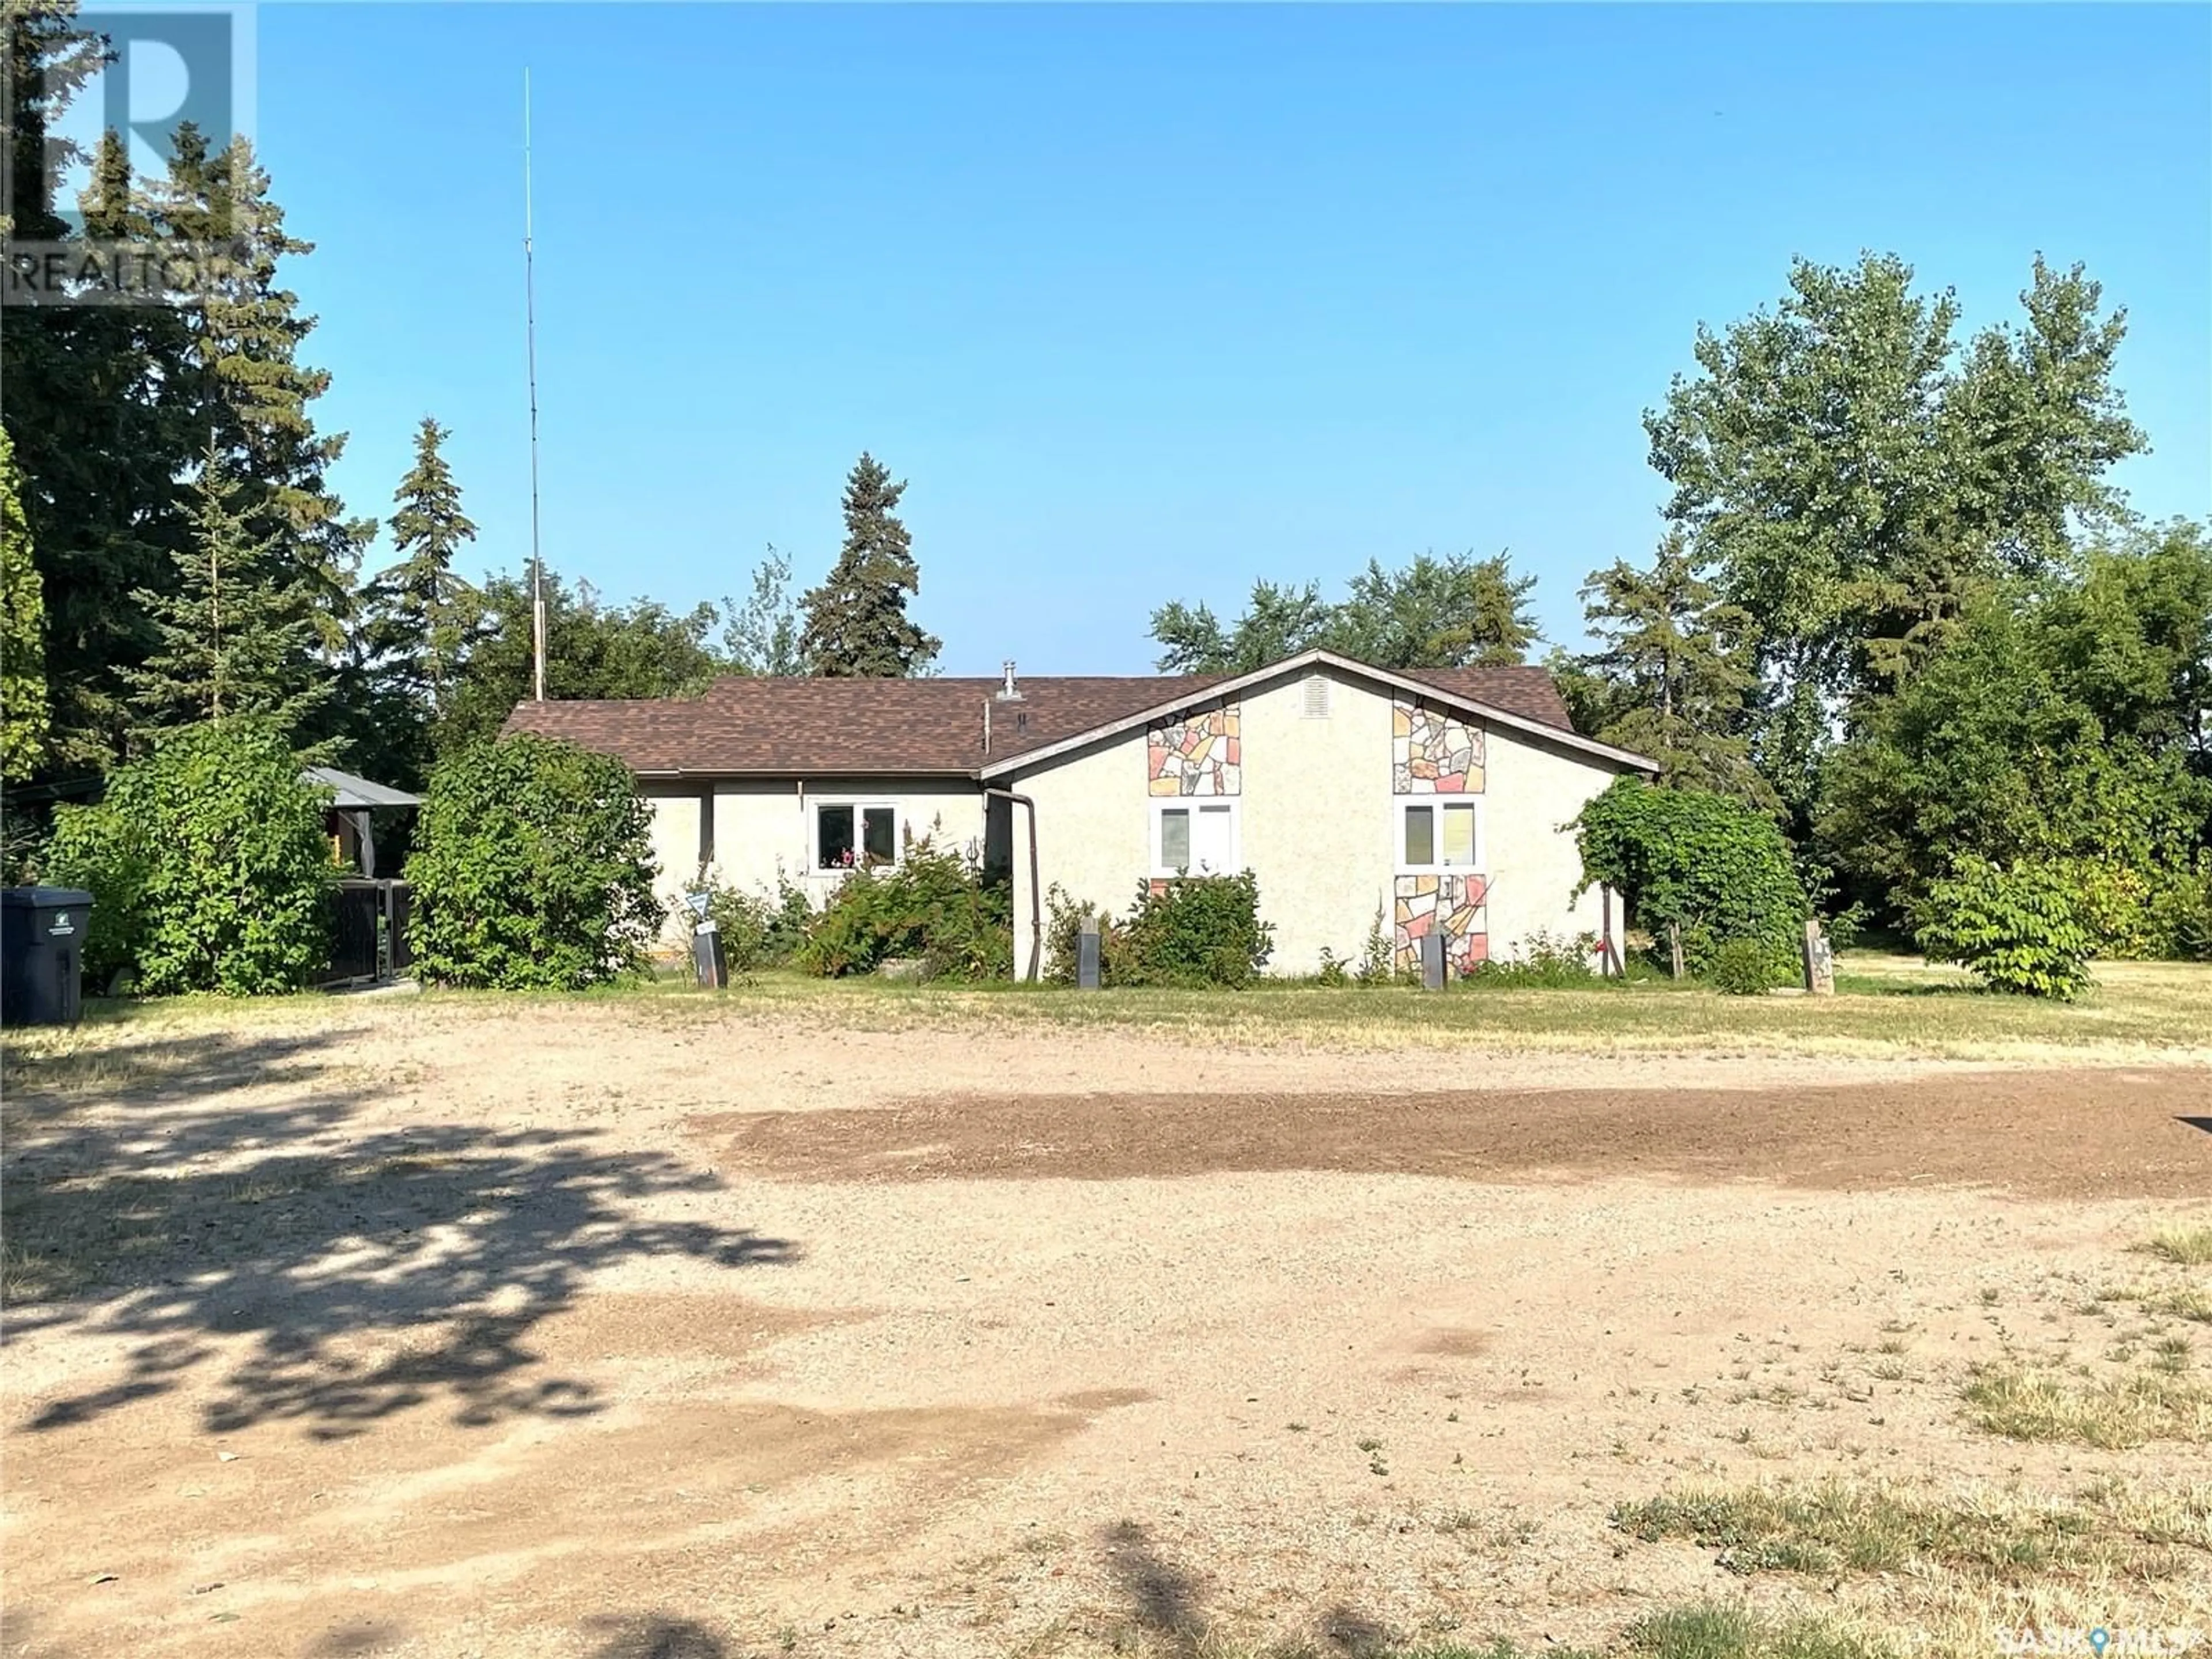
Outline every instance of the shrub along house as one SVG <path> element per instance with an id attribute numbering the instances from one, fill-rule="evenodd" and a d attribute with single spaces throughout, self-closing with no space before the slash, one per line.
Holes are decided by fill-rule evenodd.
<path id="1" fill-rule="evenodd" d="M 626 762 L 654 805 L 661 889 L 672 899 L 703 866 L 732 885 L 765 889 L 790 879 L 820 900 L 853 865 L 897 858 L 912 840 L 962 852 L 1012 880 L 1017 972 L 1036 972 L 1045 894 L 1056 886 L 1073 899 L 1118 914 L 1146 884 L 1180 875 L 1254 871 L 1264 918 L 1276 929 L 1271 972 L 1310 973 L 1326 951 L 1358 957 L 1378 918 L 1401 966 L 1413 966 L 1424 934 L 1440 929 L 1459 967 L 1511 952 L 1537 935 L 1611 934 L 1619 910 L 1600 890 L 1572 897 L 1582 872 L 1568 821 L 1620 774 L 1651 772 L 1650 761 L 1577 734 L 1549 675 L 1534 666 L 1386 672 L 1316 649 L 1239 676 L 1069 677 L 892 680 L 726 678 L 693 700 L 524 702 L 507 726 L 571 741 Z"/>

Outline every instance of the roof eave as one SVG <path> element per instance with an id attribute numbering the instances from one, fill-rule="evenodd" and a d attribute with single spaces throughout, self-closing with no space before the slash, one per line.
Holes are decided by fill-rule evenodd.
<path id="1" fill-rule="evenodd" d="M 984 764 L 977 775 L 984 781 L 1009 774 L 1023 765 L 1052 759 L 1103 738 L 1119 735 L 1193 704 L 1238 693 L 1248 687 L 1305 666 L 1327 665 L 1419 697 L 1440 700 L 1475 714 L 1486 720 L 1607 760 L 1625 769 L 1656 774 L 1657 763 L 1647 757 L 1503 708 L 1483 701 L 1316 647 L 1254 671 L 1211 684 L 1196 696 L 1183 696 L 1017 755 Z"/>
<path id="2" fill-rule="evenodd" d="M 817 779 L 870 778 L 873 777 L 926 778 L 975 781 L 979 775 L 976 768 L 897 767 L 878 765 L 820 765 L 800 768 L 784 767 L 762 768 L 701 767 L 663 768 L 631 767 L 632 775 L 641 780 L 741 778 L 803 781 Z"/>

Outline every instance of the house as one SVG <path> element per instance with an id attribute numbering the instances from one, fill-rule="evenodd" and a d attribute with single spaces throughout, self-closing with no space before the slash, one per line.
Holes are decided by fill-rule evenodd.
<path id="1" fill-rule="evenodd" d="M 1613 934 L 1619 909 L 1600 889 L 1572 897 L 1582 872 L 1567 822 L 1620 774 L 1651 772 L 1651 761 L 1576 733 L 1550 676 L 1534 666 L 1384 671 L 1319 649 L 1237 676 L 1029 678 L 880 680 L 729 678 L 694 700 L 524 702 L 507 726 L 568 739 L 627 763 L 653 803 L 661 886 L 671 899 L 704 866 L 731 884 L 768 889 L 787 878 L 821 900 L 854 864 L 896 859 L 911 838 L 965 852 L 1012 879 L 1018 973 L 1036 974 L 1049 890 L 1120 913 L 1145 884 L 1182 873 L 1254 872 L 1275 940 L 1272 972 L 1310 973 L 1326 951 L 1357 957 L 1379 915 L 1403 966 L 1415 963 L 1423 934 L 1438 928 L 1461 967 L 1512 951 L 1535 935 Z"/>

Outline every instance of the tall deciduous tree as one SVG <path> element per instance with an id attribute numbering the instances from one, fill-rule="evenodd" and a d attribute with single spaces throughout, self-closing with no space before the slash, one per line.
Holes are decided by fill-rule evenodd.
<path id="1" fill-rule="evenodd" d="M 2022 579 L 1981 594 L 1921 672 L 1873 713 L 1832 763 L 1817 830 L 1827 854 L 1870 898 L 1908 904 L 1960 860 L 2085 859 L 2119 872 L 2145 891 L 2190 866 L 2212 840 L 2212 758 L 2203 749 L 2203 711 L 2212 672 L 2212 542 L 2199 527 L 2179 523 L 2132 535 L 2087 552 L 2080 572 L 2032 587 Z"/>
<path id="2" fill-rule="evenodd" d="M 887 469 L 865 452 L 849 473 L 842 501 L 847 532 L 840 556 L 822 586 L 808 592 L 802 603 L 805 619 L 799 648 L 811 674 L 853 678 L 900 678 L 925 673 L 936 656 L 941 642 L 915 624 L 907 614 L 908 599 L 919 591 L 919 568 L 911 552 L 909 534 L 896 511 L 907 484 L 892 481 Z"/>
<path id="3" fill-rule="evenodd" d="M 1334 605 L 1322 599 L 1318 582 L 1296 586 L 1255 581 L 1244 611 L 1225 629 L 1209 607 L 1172 601 L 1154 611 L 1150 632 L 1163 648 L 1157 665 L 1165 672 L 1245 673 L 1316 646 L 1379 666 L 1397 669 L 1521 663 L 1538 635 L 1527 603 L 1535 578 L 1516 578 L 1505 554 L 1479 559 L 1470 553 L 1441 557 L 1425 553 L 1394 571 L 1372 560 L 1348 582 L 1346 599 Z"/>
<path id="4" fill-rule="evenodd" d="M 1726 604 L 1698 572 L 1685 533 L 1677 528 L 1663 538 L 1648 571 L 1620 562 L 1593 574 L 1582 590 L 1589 629 L 1602 644 L 1577 665 L 1602 687 L 1599 705 L 1577 711 L 1594 737 L 1656 759 L 1662 784 L 1735 794 L 1771 810 L 1779 803 L 1750 761 L 1750 699 L 1756 685 L 1751 617 L 1740 607 Z"/>
<path id="5" fill-rule="evenodd" d="M 726 669 L 708 641 L 721 617 L 710 603 L 681 612 L 643 599 L 627 606 L 608 605 L 586 583 L 570 586 L 549 568 L 543 580 L 547 617 L 547 696 L 556 699 L 623 699 L 696 696 Z M 481 592 L 478 624 L 444 719 L 433 735 L 440 759 L 477 740 L 492 738 L 517 704 L 532 695 L 532 598 L 528 580 L 503 574 L 486 581 Z"/>
<path id="6" fill-rule="evenodd" d="M 723 608 L 727 617 L 722 635 L 726 665 L 737 673 L 751 676 L 793 676 L 805 672 L 800 647 L 801 623 L 790 592 L 792 568 L 788 557 L 771 545 L 754 572 L 750 593 L 742 605 L 726 599 Z"/>
<path id="7" fill-rule="evenodd" d="M 1668 517 L 1688 532 L 1724 598 L 1748 611 L 1759 630 L 1759 666 L 1771 690 L 1758 747 L 1764 769 L 1802 820 L 1814 796 L 1820 758 L 1844 722 L 1939 647 L 1978 590 L 2002 575 L 2042 574 L 2066 552 L 2075 521 L 2112 505 L 2106 471 L 2143 444 L 2110 379 L 2124 313 L 2101 314 L 2101 290 L 2077 268 L 2059 273 L 2037 259 L 2021 325 L 1985 331 L 1960 357 L 1952 339 L 1959 309 L 1948 291 L 1929 299 L 1914 292 L 1911 269 L 1896 258 L 1869 255 L 1847 270 L 1797 261 L 1779 306 L 1696 339 L 1697 376 L 1675 380 L 1663 407 L 1645 416 L 1652 463 L 1672 486 Z"/>
<path id="8" fill-rule="evenodd" d="M 41 583 L 19 495 L 19 481 L 11 443 L 4 430 L 0 430 L 0 776 L 13 783 L 33 775 L 41 762 L 49 732 L 50 713 L 45 669 L 45 617 Z"/>
<path id="9" fill-rule="evenodd" d="M 1245 611 L 1225 629 L 1209 607 L 1171 601 L 1153 611 L 1150 633 L 1162 648 L 1157 665 L 1163 672 L 1176 673 L 1246 673 L 1324 641 L 1335 610 L 1322 599 L 1317 582 L 1293 587 L 1260 580 L 1253 584 Z"/>
<path id="10" fill-rule="evenodd" d="M 1536 578 L 1514 576 L 1506 553 L 1480 559 L 1470 552 L 1438 557 L 1431 554 L 1419 555 L 1400 570 L 1387 571 L 1373 559 L 1351 582 L 1347 597 L 1332 618 L 1324 639 L 1346 655 L 1388 668 L 1510 665 L 1521 663 L 1539 635 L 1528 604 Z"/>
<path id="11" fill-rule="evenodd" d="M 256 716 L 301 747 L 311 717 L 331 690 L 330 678 L 314 655 L 313 597 L 272 535 L 257 535 L 240 502 L 241 490 L 219 456 L 210 453 L 191 488 L 192 544 L 176 556 L 177 574 L 171 588 L 137 595 L 151 617 L 160 642 L 142 667 L 126 671 L 143 732 L 236 716 Z"/>

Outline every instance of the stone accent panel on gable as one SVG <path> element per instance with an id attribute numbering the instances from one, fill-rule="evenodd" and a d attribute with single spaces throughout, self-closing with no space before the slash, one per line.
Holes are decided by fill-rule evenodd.
<path id="1" fill-rule="evenodd" d="M 1393 702 L 1393 790 L 1398 795 L 1478 793 L 1484 791 L 1484 741 L 1481 729 L 1457 717 L 1400 696 Z"/>
<path id="2" fill-rule="evenodd" d="M 1154 797 L 1201 796 L 1237 796 L 1241 792 L 1240 705 L 1232 702 L 1152 723 L 1147 729 L 1148 793 Z"/>
<path id="3" fill-rule="evenodd" d="M 1400 875 L 1395 878 L 1394 960 L 1398 972 L 1419 975 L 1420 940 L 1432 931 L 1441 931 L 1447 939 L 1446 956 L 1450 973 L 1465 974 L 1487 958 L 1486 878 L 1478 875 Z"/>

